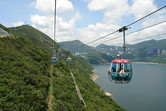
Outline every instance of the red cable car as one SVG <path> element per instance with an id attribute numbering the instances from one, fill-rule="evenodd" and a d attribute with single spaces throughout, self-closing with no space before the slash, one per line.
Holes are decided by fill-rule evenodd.
<path id="1" fill-rule="evenodd" d="M 121 59 L 121 55 L 125 52 L 125 32 L 128 28 L 125 26 L 122 27 L 122 28 L 117 31 L 122 32 L 123 32 L 123 49 L 124 49 L 122 53 L 118 55 L 117 54 L 117 58 L 118 58 L 120 59 L 116 59 L 111 62 L 111 64 L 110 68 L 108 72 L 108 76 L 110 80 L 120 84 L 129 83 L 131 80 L 133 73 L 132 66 L 129 60 L 125 59 Z"/>
<path id="2" fill-rule="evenodd" d="M 109 76 L 108 74 L 110 80 L 115 82 L 116 83 L 122 84 L 127 83 L 129 83 L 131 80 L 133 73 L 132 66 L 129 60 L 125 59 L 116 59 L 111 62 L 111 66 L 108 72 Z"/>

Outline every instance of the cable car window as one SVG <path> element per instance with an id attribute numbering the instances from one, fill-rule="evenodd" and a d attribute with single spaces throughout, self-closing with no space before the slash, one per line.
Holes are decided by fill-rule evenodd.
<path id="1" fill-rule="evenodd" d="M 112 63 L 112 67 L 111 72 L 116 72 L 116 63 Z"/>

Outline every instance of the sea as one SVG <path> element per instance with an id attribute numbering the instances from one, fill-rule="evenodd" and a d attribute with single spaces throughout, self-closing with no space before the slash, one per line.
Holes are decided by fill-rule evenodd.
<path id="1" fill-rule="evenodd" d="M 112 94 L 112 98 L 121 106 L 128 111 L 166 111 L 166 66 L 164 65 L 152 64 L 132 63 L 133 71 L 133 76 L 131 82 L 127 84 L 116 84 L 108 79 L 108 70 L 110 65 L 93 65 L 93 66 L 96 70 L 95 75 L 96 73 L 99 77 L 96 81 L 97 84 L 104 90 Z"/>

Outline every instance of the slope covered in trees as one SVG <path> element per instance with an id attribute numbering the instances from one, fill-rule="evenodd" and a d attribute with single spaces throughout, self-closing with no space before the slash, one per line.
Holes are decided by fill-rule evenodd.
<path id="1" fill-rule="evenodd" d="M 0 109 L 3 110 L 8 110 L 12 111 L 13 109 L 18 110 L 46 110 L 47 108 L 46 99 L 48 94 L 49 82 L 49 72 L 48 68 L 50 64 L 49 59 L 50 53 L 47 52 L 47 51 L 40 48 L 34 44 L 23 38 L 13 37 L 6 37 L 4 38 L 0 38 L 0 105 Z"/>
<path id="2" fill-rule="evenodd" d="M 59 61 L 57 65 L 51 65 L 50 60 L 52 53 L 48 50 L 46 50 L 46 47 L 28 40 L 25 38 L 19 36 L 19 33 L 16 33 L 17 36 L 11 37 L 0 38 L 0 99 L 0 110 L 15 110 L 36 111 L 43 110 L 41 111 L 51 110 L 55 111 L 59 110 L 63 111 L 88 110 L 86 111 L 97 110 L 105 110 L 118 111 L 125 110 L 117 104 L 112 98 L 106 96 L 100 89 L 100 87 L 91 80 L 89 75 L 92 74 L 93 67 L 86 61 L 82 58 L 73 56 L 67 52 L 63 50 L 63 54 L 67 57 L 68 54 L 73 60 L 72 64 L 66 64 L 66 58 L 60 58 L 62 57 L 58 56 Z M 72 77 L 71 78 L 70 72 L 73 72 L 83 97 L 88 107 L 84 107 L 84 106 L 81 100 L 79 100 Z M 35 37 L 37 38 L 37 34 Z"/>
<path id="3" fill-rule="evenodd" d="M 13 27 L 12 27 L 8 29 L 20 36 L 22 36 L 32 41 L 36 44 L 40 45 L 46 48 L 47 49 L 51 48 L 53 45 L 53 40 L 45 34 L 40 31 L 36 29 L 31 26 L 27 25 L 21 25 L 23 26 Z"/>

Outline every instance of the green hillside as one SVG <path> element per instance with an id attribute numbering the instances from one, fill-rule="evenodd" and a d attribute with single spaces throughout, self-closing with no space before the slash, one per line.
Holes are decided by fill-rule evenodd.
<path id="1" fill-rule="evenodd" d="M 47 50 L 45 46 L 42 47 L 41 44 L 37 44 L 23 37 L 18 36 L 21 34 L 16 33 L 17 36 L 11 37 L 0 38 L 0 98 L 0 110 L 5 111 L 15 111 L 19 110 L 24 111 L 47 111 L 45 110 L 54 111 L 92 111 L 96 110 L 103 111 L 120 111 L 125 110 L 118 105 L 113 99 L 105 95 L 100 89 L 100 87 L 91 80 L 89 75 L 92 74 L 93 67 L 86 61 L 82 58 L 73 56 L 65 51 L 63 52 L 65 56 L 69 55 L 73 60 L 72 64 L 66 64 L 66 58 L 58 57 L 59 61 L 57 65 L 51 65 L 50 60 L 52 54 L 51 51 Z M 72 78 L 70 74 L 71 72 L 74 74 L 81 93 L 87 105 L 87 107 L 84 106 L 82 102 L 79 98 L 76 91 L 75 85 Z M 35 42 L 39 43 L 38 41 Z"/>
<path id="2" fill-rule="evenodd" d="M 4 111 L 21 110 L 27 110 L 25 111 L 34 110 L 46 110 L 47 108 L 46 97 L 47 99 L 49 84 L 49 71 L 48 67 L 50 66 L 49 58 L 50 54 L 47 51 L 40 48 L 34 44 L 23 38 L 12 38 L 7 37 L 5 38 L 0 38 L 0 98 L 0 110 Z"/>
<path id="3" fill-rule="evenodd" d="M 36 29 L 31 26 L 27 25 L 23 25 L 21 26 L 9 28 L 10 30 L 20 36 L 26 37 L 28 39 L 32 41 L 36 44 L 43 46 L 48 49 L 52 49 L 51 48 L 53 45 L 53 40 L 45 34 L 40 31 Z"/>

